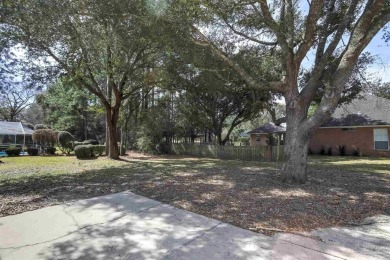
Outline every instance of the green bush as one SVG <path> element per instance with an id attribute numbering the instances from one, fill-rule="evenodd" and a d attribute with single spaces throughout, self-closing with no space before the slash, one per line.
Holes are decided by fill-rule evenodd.
<path id="1" fill-rule="evenodd" d="M 320 155 L 325 155 L 326 151 L 325 153 L 325 149 L 324 145 L 322 145 L 320 151 Z"/>
<path id="2" fill-rule="evenodd" d="M 96 156 L 100 156 L 104 154 L 105 152 L 105 145 L 91 145 L 93 150 L 93 154 Z"/>
<path id="3" fill-rule="evenodd" d="M 87 159 L 92 157 L 93 156 L 94 156 L 93 146 L 91 145 L 79 145 L 74 148 L 74 150 L 75 154 L 78 160 L 79 159 Z"/>
<path id="4" fill-rule="evenodd" d="M 97 140 L 93 139 L 88 139 L 90 140 L 86 140 L 82 143 L 85 145 L 89 145 L 87 144 L 94 145 L 99 145 L 99 142 Z"/>
<path id="5" fill-rule="evenodd" d="M 120 155 L 122 156 L 126 154 L 127 148 L 126 146 L 121 144 L 119 147 L 120 151 Z"/>
<path id="6" fill-rule="evenodd" d="M 84 145 L 84 143 L 83 142 L 75 141 L 73 143 L 73 148 L 75 148 L 75 147 L 80 145 Z"/>
<path id="7" fill-rule="evenodd" d="M 50 129 L 50 127 L 46 125 L 42 124 L 38 124 L 34 126 L 34 130 L 46 129 Z"/>
<path id="8" fill-rule="evenodd" d="M 56 151 L 56 148 L 54 147 L 47 147 L 46 149 L 46 153 L 52 155 L 54 155 Z"/>
<path id="9" fill-rule="evenodd" d="M 353 151 L 352 155 L 355 156 L 361 156 L 360 149 L 359 148 L 355 148 Z"/>
<path id="10" fill-rule="evenodd" d="M 346 154 L 346 145 L 339 145 L 338 147 L 340 157 L 341 156 L 345 156 Z"/>
<path id="11" fill-rule="evenodd" d="M 21 152 L 21 148 L 10 148 L 6 149 L 6 152 L 8 156 L 19 156 L 20 152 Z"/>
<path id="12" fill-rule="evenodd" d="M 37 156 L 38 154 L 38 148 L 29 148 L 28 147 L 27 152 L 30 156 Z"/>
<path id="13" fill-rule="evenodd" d="M 150 138 L 147 136 L 139 136 L 141 137 L 137 138 L 136 144 L 138 149 L 142 152 L 144 153 L 155 154 L 157 153 L 156 147 L 156 143 Z"/>
<path id="14" fill-rule="evenodd" d="M 159 143 L 156 147 L 157 150 L 159 154 L 171 154 L 173 153 L 172 148 L 173 147 L 169 144 L 163 143 Z"/>
<path id="15" fill-rule="evenodd" d="M 239 137 L 238 141 L 242 143 L 249 143 L 250 142 L 250 138 L 248 137 Z"/>
<path id="16" fill-rule="evenodd" d="M 73 151 L 73 143 L 74 139 L 72 135 L 69 132 L 65 131 L 60 131 L 58 134 L 58 141 L 60 150 L 64 153 L 69 154 L 70 154 L 71 151 Z"/>

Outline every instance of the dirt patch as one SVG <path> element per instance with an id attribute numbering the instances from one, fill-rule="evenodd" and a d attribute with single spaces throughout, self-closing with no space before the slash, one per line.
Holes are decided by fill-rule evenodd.
<path id="1" fill-rule="evenodd" d="M 278 181 L 279 169 L 280 165 L 231 161 L 226 161 L 167 156 L 146 156 L 141 154 L 131 153 L 124 160 L 108 167 L 102 167 L 69 174 L 28 176 L 21 178 L 11 178 L 0 182 L 0 216 L 5 216 L 60 203 L 112 193 L 129 190 L 141 195 L 238 226 L 266 234 L 272 234 L 276 229 L 291 232 L 298 232 L 359 222 L 366 217 L 381 214 L 390 214 L 390 174 L 379 174 L 367 172 L 351 172 L 336 166 L 328 167 L 317 165 L 309 167 L 309 182 L 298 186 L 283 184 Z"/>

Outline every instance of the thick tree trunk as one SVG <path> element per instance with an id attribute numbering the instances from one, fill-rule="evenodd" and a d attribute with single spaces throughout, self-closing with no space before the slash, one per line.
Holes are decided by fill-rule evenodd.
<path id="1" fill-rule="evenodd" d="M 106 114 L 107 118 L 108 134 L 109 134 L 108 139 L 109 143 L 108 141 L 109 150 L 108 157 L 111 159 L 119 159 L 120 154 L 118 145 L 117 126 L 118 117 L 117 116 L 117 110 L 116 112 L 114 107 L 113 109 L 107 109 Z"/>
<path id="2" fill-rule="evenodd" d="M 304 121 L 307 116 L 307 110 L 297 103 L 295 98 L 289 99 L 291 100 L 286 99 L 287 105 L 287 120 L 286 139 L 284 151 L 284 163 L 282 171 L 281 180 L 287 183 L 304 183 L 308 180 L 307 169 L 307 152 L 310 135 L 309 130 L 304 127 Z"/>
<path id="3" fill-rule="evenodd" d="M 308 141 L 307 134 L 300 131 L 300 127 L 295 129 L 291 129 L 288 133 L 286 142 L 285 146 L 284 155 L 285 162 L 283 168 L 281 178 L 282 181 L 288 183 L 304 183 L 308 180 L 307 167 Z"/>

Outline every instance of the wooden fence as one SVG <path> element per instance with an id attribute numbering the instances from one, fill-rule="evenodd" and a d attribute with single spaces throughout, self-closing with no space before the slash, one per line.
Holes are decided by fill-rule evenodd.
<path id="1" fill-rule="evenodd" d="M 171 144 L 171 150 L 173 154 L 194 156 L 230 160 L 260 161 L 276 161 L 278 157 L 280 162 L 283 158 L 284 146 L 276 147 L 278 146 L 270 147 L 263 147 L 241 146 L 226 146 L 212 145 L 192 144 L 181 143 L 177 144 Z"/>

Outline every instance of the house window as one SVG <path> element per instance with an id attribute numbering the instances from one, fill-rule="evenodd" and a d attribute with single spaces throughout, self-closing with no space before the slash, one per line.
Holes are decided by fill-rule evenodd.
<path id="1" fill-rule="evenodd" d="M 375 150 L 389 150 L 389 145 L 388 132 L 387 128 L 377 128 L 379 129 L 374 129 L 374 146 Z"/>
<path id="2" fill-rule="evenodd" d="M 260 140 L 260 135 L 258 135 L 260 134 L 256 135 L 256 142 L 260 142 L 261 138 Z"/>

